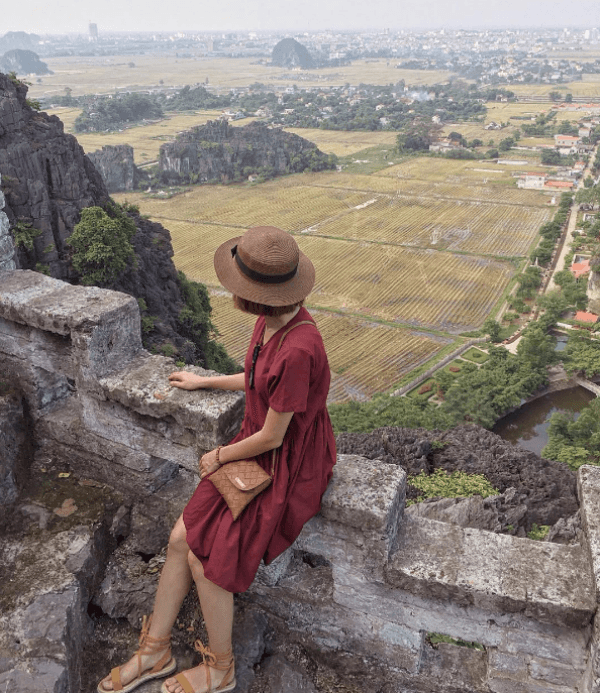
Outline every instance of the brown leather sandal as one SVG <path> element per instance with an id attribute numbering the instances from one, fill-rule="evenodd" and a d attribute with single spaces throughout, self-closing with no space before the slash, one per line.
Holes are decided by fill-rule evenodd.
<path id="1" fill-rule="evenodd" d="M 177 667 L 176 660 L 171 656 L 170 635 L 159 638 L 150 637 L 149 633 L 151 618 L 143 616 L 142 628 L 139 640 L 140 647 L 135 654 L 137 655 L 138 673 L 136 677 L 126 685 L 121 684 L 121 666 L 111 669 L 112 690 L 105 688 L 102 680 L 97 686 L 98 693 L 129 693 L 146 681 L 167 676 L 174 672 Z M 141 656 L 157 653 L 166 647 L 168 648 L 162 658 L 150 669 L 144 672 L 142 670 Z"/>
<path id="2" fill-rule="evenodd" d="M 215 654 L 205 647 L 201 641 L 197 640 L 194 645 L 194 649 L 202 655 L 203 661 L 202 666 L 206 667 L 206 675 L 207 689 L 202 693 L 224 693 L 235 690 L 236 685 L 234 659 L 233 654 L 231 649 L 225 653 L 219 654 Z M 179 673 L 174 677 L 185 693 L 197 693 L 183 673 Z M 224 677 L 218 687 L 212 689 L 211 682 L 210 668 L 226 672 Z M 170 693 L 164 682 L 161 687 L 161 693 Z"/>

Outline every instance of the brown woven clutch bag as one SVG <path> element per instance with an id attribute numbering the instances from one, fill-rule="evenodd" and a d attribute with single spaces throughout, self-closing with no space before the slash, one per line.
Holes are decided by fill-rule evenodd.
<path id="1" fill-rule="evenodd" d="M 270 485 L 272 478 L 259 464 L 252 460 L 240 460 L 224 464 L 217 470 L 208 476 L 210 480 L 223 497 L 231 511 L 235 521 L 251 500 Z"/>

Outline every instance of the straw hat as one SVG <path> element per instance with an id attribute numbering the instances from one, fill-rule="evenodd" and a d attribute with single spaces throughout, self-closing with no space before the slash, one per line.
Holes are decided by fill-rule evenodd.
<path id="1" fill-rule="evenodd" d="M 312 262 L 300 251 L 294 238 L 288 233 L 278 228 L 270 226 L 252 227 L 242 236 L 230 239 L 218 247 L 214 257 L 214 264 L 217 276 L 224 287 L 241 298 L 258 303 L 271 306 L 282 306 L 291 305 L 304 299 L 311 292 L 315 279 L 315 271 Z"/>

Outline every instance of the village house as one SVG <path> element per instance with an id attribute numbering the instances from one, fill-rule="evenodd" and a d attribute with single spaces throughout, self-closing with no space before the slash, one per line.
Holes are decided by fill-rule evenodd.
<path id="1" fill-rule="evenodd" d="M 572 190 L 575 184 L 573 181 L 557 180 L 547 180 L 544 185 L 544 189 L 549 190 L 559 190 L 565 192 Z"/>
<path id="2" fill-rule="evenodd" d="M 556 134 L 554 136 L 555 146 L 560 148 L 562 147 L 566 148 L 570 148 L 580 144 L 580 138 L 575 136 Z"/>
<path id="3" fill-rule="evenodd" d="M 573 262 L 570 268 L 571 273 L 573 274 L 576 279 L 584 275 L 589 273 L 591 270 L 590 263 L 590 259 L 583 259 L 579 262 Z"/>
<path id="4" fill-rule="evenodd" d="M 517 187 L 527 189 L 536 189 L 540 190 L 543 189 L 547 178 L 547 174 L 535 173 L 525 173 L 524 175 L 520 176 L 517 182 Z"/>

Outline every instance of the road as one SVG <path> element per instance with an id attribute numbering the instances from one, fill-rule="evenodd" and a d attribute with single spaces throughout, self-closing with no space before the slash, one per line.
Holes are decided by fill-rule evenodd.
<path id="1" fill-rule="evenodd" d="M 557 288 L 554 279 L 556 273 L 564 269 L 564 261 L 566 256 L 570 251 L 570 247 L 573 240 L 573 233 L 577 225 L 577 218 L 579 209 L 579 205 L 574 199 L 571 209 L 566 234 L 559 257 L 554 270 L 546 288 L 545 293 L 553 290 Z M 596 154 L 596 149 L 594 149 L 590 156 L 589 162 L 584 171 L 575 188 L 575 192 L 584 187 L 583 182 L 586 177 L 591 174 L 591 166 Z"/>

